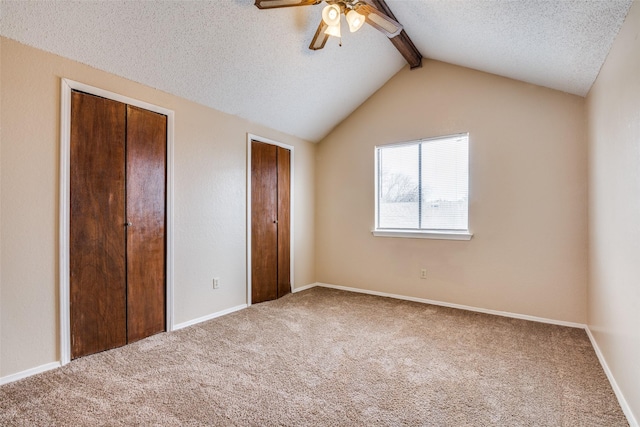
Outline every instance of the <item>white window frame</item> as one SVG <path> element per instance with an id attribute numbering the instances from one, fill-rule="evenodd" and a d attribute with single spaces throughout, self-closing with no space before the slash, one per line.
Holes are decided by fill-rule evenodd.
<path id="1" fill-rule="evenodd" d="M 469 224 L 467 230 L 443 230 L 431 229 L 427 230 L 409 229 L 390 229 L 386 228 L 380 230 L 379 226 L 379 166 L 378 162 L 379 158 L 379 149 L 392 147 L 396 146 L 411 145 L 429 141 L 459 137 L 466 137 L 469 143 L 469 133 L 460 133 L 438 137 L 415 140 L 391 144 L 377 145 L 374 150 L 374 161 L 375 203 L 374 222 L 375 226 L 372 232 L 373 236 L 380 237 L 419 238 L 429 239 L 452 240 L 470 240 L 474 234 L 470 232 Z M 469 206 L 467 206 L 469 221 L 471 220 Z"/>

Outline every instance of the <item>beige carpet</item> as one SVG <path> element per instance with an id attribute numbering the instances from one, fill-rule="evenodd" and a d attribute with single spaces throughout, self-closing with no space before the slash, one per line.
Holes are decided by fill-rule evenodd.
<path id="1" fill-rule="evenodd" d="M 175 332 L 160 334 L 132 345 L 76 360 L 65 367 L 0 387 L 0 426 L 37 426 L 70 425 L 247 426 L 628 426 L 586 334 L 583 330 L 498 317 L 421 304 L 321 288 L 315 288 Z"/>

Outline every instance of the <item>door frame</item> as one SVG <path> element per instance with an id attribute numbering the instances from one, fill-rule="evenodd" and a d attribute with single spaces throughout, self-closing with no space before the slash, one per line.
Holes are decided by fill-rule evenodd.
<path id="1" fill-rule="evenodd" d="M 290 281 L 291 293 L 294 289 L 294 213 L 294 147 L 290 145 L 252 134 L 247 132 L 247 218 L 246 222 L 247 234 L 247 256 L 247 275 L 246 300 L 247 306 L 251 306 L 252 278 L 252 268 L 251 257 L 252 253 L 251 230 L 252 209 L 251 202 L 252 198 L 251 177 L 251 167 L 252 141 L 255 141 L 281 147 L 290 150 L 290 244 Z"/>
<path id="2" fill-rule="evenodd" d="M 71 122 L 71 90 L 76 90 L 138 107 L 167 116 L 166 157 L 166 208 L 165 297 L 165 327 L 168 332 L 174 330 L 173 300 L 174 292 L 173 272 L 174 268 L 173 206 L 174 196 L 173 192 L 174 150 L 174 111 L 122 95 L 68 79 L 61 78 L 60 143 L 59 235 L 59 295 L 60 361 L 61 365 L 65 365 L 71 361 L 70 310 L 69 244 L 70 221 L 70 144 Z"/>

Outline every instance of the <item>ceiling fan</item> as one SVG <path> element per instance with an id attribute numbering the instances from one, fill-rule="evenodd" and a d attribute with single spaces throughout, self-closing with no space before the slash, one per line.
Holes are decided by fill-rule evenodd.
<path id="1" fill-rule="evenodd" d="M 345 17 L 351 32 L 357 31 L 365 22 L 380 31 L 387 36 L 405 58 L 412 69 L 421 66 L 422 55 L 418 52 L 401 25 L 383 0 L 325 0 L 328 5 L 323 9 L 321 21 L 309 47 L 312 51 L 322 49 L 330 36 L 341 37 L 340 28 L 341 14 Z M 322 2 L 323 0 L 255 0 L 255 6 L 261 9 L 269 9 L 287 7 L 316 5 Z"/>

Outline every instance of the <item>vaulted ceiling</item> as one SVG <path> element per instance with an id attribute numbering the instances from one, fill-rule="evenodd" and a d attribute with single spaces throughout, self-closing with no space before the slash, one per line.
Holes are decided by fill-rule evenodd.
<path id="1" fill-rule="evenodd" d="M 220 110 L 311 141 L 319 141 L 407 63 L 383 34 L 366 25 L 356 33 L 342 32 L 342 46 L 332 37 L 322 50 L 312 51 L 307 48 L 318 26 L 325 3 L 313 6 L 258 10 L 250 0 L 171 1 L 0 1 L 0 33 L 4 36 Z M 386 0 L 387 4 L 423 56 L 583 96 L 587 94 L 631 5 L 632 0 L 589 1 L 585 0 L 464 0 Z"/>

